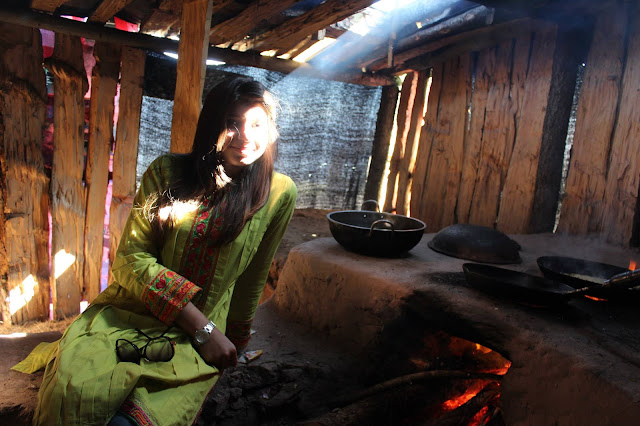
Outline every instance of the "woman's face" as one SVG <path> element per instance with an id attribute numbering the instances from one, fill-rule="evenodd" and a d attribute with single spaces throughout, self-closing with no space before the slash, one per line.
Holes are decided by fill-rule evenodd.
<path id="1" fill-rule="evenodd" d="M 253 163 L 263 155 L 269 143 L 269 118 L 265 110 L 259 103 L 251 104 L 236 103 L 231 108 L 227 117 L 227 129 L 225 145 L 222 151 L 225 171 L 231 177 L 235 176 L 245 167 Z"/>

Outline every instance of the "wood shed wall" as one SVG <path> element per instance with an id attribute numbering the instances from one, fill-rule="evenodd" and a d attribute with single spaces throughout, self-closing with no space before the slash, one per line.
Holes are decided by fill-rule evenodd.
<path id="1" fill-rule="evenodd" d="M 422 105 L 414 94 L 426 90 L 428 82 L 424 79 L 416 89 L 417 74 L 408 76 L 402 89 L 398 112 L 398 134 L 390 168 L 386 210 L 414 216 L 426 222 L 429 233 L 455 223 L 470 223 L 493 227 L 507 233 L 553 232 L 560 206 L 559 230 L 575 234 L 598 233 L 611 242 L 628 245 L 638 221 L 638 196 L 640 181 L 640 109 L 637 102 L 640 84 L 640 23 L 637 8 L 634 13 L 624 4 L 596 20 L 592 34 L 577 34 L 552 25 L 532 21 L 513 29 L 514 38 L 499 41 L 491 48 L 465 53 L 432 65 L 424 126 L 416 119 L 411 120 L 418 136 L 414 170 L 401 167 L 402 157 L 410 156 L 404 120 Z M 577 73 L 585 55 L 587 59 L 579 100 L 565 196 L 560 198 L 564 151 Z M 409 189 L 402 194 L 399 176 L 409 173 Z"/>

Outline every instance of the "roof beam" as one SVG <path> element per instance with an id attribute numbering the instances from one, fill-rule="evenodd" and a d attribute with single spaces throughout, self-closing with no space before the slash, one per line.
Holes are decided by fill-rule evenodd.
<path id="1" fill-rule="evenodd" d="M 334 23 L 344 19 L 365 8 L 371 5 L 376 0 L 328 0 L 308 12 L 287 21 L 283 24 L 256 37 L 255 47 L 264 50 L 278 50 L 277 54 L 285 53 L 293 48 L 302 40 Z"/>
<path id="2" fill-rule="evenodd" d="M 103 0 L 98 6 L 94 13 L 89 17 L 88 21 L 95 23 L 99 23 L 103 24 L 110 20 L 111 18 L 127 6 L 127 5 L 134 0 Z"/>
<path id="3" fill-rule="evenodd" d="M 35 28 L 45 29 L 60 33 L 84 37 L 100 42 L 118 43 L 127 46 L 141 48 L 158 52 L 171 51 L 177 53 L 179 42 L 171 39 L 154 37 L 144 34 L 121 31 L 113 28 L 101 27 L 77 21 L 56 17 L 46 13 L 40 13 L 27 10 L 17 11 L 4 8 L 0 8 L 0 21 Z M 377 74 L 363 73 L 355 70 L 338 73 L 321 72 L 315 69 L 311 65 L 288 60 L 263 56 L 256 52 L 242 52 L 209 46 L 208 51 L 208 58 L 239 65 L 250 66 L 279 72 L 287 74 L 297 71 L 305 76 L 371 86 L 383 86 L 396 84 L 392 77 Z"/>
<path id="4" fill-rule="evenodd" d="M 68 0 L 32 0 L 31 4 L 31 8 L 35 10 L 39 10 L 47 12 L 53 12 L 60 6 Z"/>

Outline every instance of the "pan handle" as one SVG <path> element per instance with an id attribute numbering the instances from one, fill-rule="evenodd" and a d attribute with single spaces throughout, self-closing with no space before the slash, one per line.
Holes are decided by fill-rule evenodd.
<path id="1" fill-rule="evenodd" d="M 371 199 L 363 202 L 361 206 L 361 210 L 372 211 L 380 212 L 381 211 L 379 205 L 377 201 L 373 199 Z M 370 204 L 374 204 L 375 206 L 375 210 L 370 210 L 372 209 L 364 208 L 366 207 L 364 206 Z"/>
<path id="2" fill-rule="evenodd" d="M 371 225 L 369 233 L 369 237 L 371 237 L 375 227 L 378 225 L 383 224 L 383 223 L 388 225 L 389 226 L 390 226 L 392 232 L 396 231 L 392 222 L 386 219 L 380 219 L 375 221 L 371 224 Z"/>

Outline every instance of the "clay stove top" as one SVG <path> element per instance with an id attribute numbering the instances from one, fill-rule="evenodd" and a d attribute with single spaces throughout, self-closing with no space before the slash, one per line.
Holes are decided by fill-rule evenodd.
<path id="1" fill-rule="evenodd" d="M 357 351 L 374 345 L 382 329 L 409 306 L 433 327 L 486 346 L 499 352 L 513 362 L 503 381 L 502 397 L 506 424 L 633 424 L 640 415 L 640 311 L 637 306 L 594 301 L 582 298 L 571 300 L 565 308 L 553 310 L 528 307 L 482 293 L 467 284 L 462 274 L 462 264 L 467 261 L 433 252 L 426 244 L 434 234 L 427 234 L 405 259 L 383 259 L 367 257 L 347 252 L 331 238 L 320 239 L 303 244 L 293 249 L 281 274 L 273 302 L 279 312 L 317 330 L 323 330 Z M 545 255 L 563 255 L 619 265 L 640 256 L 638 251 L 610 246 L 589 238 L 540 234 L 534 235 L 510 236 L 521 244 L 522 264 L 503 267 L 540 275 L 535 258 Z"/>

